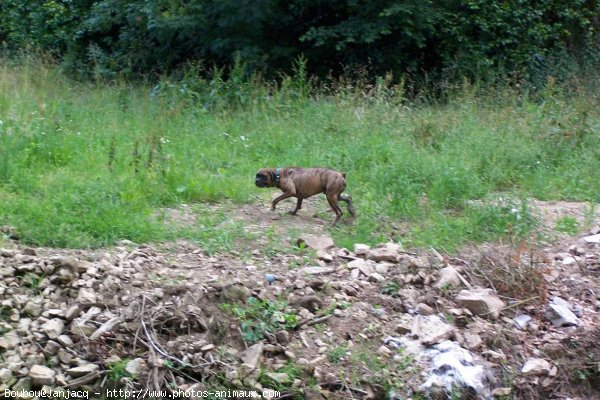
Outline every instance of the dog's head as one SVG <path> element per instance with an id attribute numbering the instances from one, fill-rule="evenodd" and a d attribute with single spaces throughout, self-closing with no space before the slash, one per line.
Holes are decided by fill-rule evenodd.
<path id="1" fill-rule="evenodd" d="M 265 168 L 260 170 L 256 173 L 255 182 L 256 186 L 263 188 L 268 187 L 272 187 L 276 186 L 276 170 L 272 168 Z"/>

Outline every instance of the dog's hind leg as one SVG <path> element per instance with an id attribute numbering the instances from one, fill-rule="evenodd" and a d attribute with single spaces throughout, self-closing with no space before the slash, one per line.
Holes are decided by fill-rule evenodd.
<path id="1" fill-rule="evenodd" d="M 341 209 L 338 204 L 338 196 L 340 195 L 337 196 L 333 194 L 327 194 L 326 196 L 329 203 L 332 208 L 336 214 L 336 218 L 333 224 L 335 226 L 341 217 L 343 213 Z"/>
<path id="2" fill-rule="evenodd" d="M 303 199 L 302 198 L 298 198 L 296 206 L 294 210 L 289 213 L 292 215 L 296 215 L 296 214 L 301 208 L 302 203 Z"/>
<path id="3" fill-rule="evenodd" d="M 346 196 L 341 194 L 339 195 L 338 196 L 338 200 L 342 200 L 342 201 L 346 202 L 348 210 L 352 217 L 356 217 L 355 210 L 354 210 L 351 196 Z"/>

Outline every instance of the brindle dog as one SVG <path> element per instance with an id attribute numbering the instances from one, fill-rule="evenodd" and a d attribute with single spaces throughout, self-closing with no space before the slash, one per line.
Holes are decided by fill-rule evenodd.
<path id="1" fill-rule="evenodd" d="M 271 210 L 275 210 L 277 203 L 289 197 L 297 197 L 297 201 L 296 208 L 290 213 L 294 216 L 301 207 L 303 199 L 307 198 L 320 193 L 325 193 L 327 199 L 330 205 L 336 214 L 336 218 L 333 225 L 336 225 L 343 213 L 338 204 L 338 199 L 347 203 L 348 210 L 353 217 L 355 216 L 351 197 L 342 194 L 346 187 L 346 175 L 345 173 L 325 168 L 308 168 L 288 167 L 286 168 L 267 168 L 259 170 L 256 175 L 255 182 L 256 186 L 263 188 L 268 187 L 277 187 L 283 191 L 283 194 L 277 197 L 272 203 Z"/>

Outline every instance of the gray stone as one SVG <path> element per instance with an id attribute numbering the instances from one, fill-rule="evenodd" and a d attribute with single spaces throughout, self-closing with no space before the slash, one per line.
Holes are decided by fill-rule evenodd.
<path id="1" fill-rule="evenodd" d="M 4 351 L 17 348 L 21 342 L 21 339 L 19 335 L 16 330 L 12 330 L 5 333 L 4 335 L 0 336 L 0 350 L 4 350 Z"/>
<path id="2" fill-rule="evenodd" d="M 125 369 L 128 373 L 134 377 L 138 375 L 143 371 L 147 369 L 146 362 L 141 358 L 136 358 L 127 362 Z"/>
<path id="3" fill-rule="evenodd" d="M 600 242 L 600 234 L 593 234 L 595 235 L 588 236 L 583 238 L 584 241 L 589 244 L 599 244 Z"/>
<path id="4" fill-rule="evenodd" d="M 60 350 L 59 348 L 57 355 L 61 363 L 69 365 L 73 359 L 73 355 L 65 350 L 66 349 L 61 348 Z"/>
<path id="5" fill-rule="evenodd" d="M 32 386 L 32 379 L 28 377 L 27 377 L 19 379 L 16 383 L 15 383 L 11 389 L 18 392 L 21 391 L 30 391 Z"/>
<path id="6" fill-rule="evenodd" d="M 531 316 L 525 314 L 521 314 L 521 315 L 516 316 L 513 320 L 514 325 L 519 329 L 523 329 L 527 327 L 528 324 L 532 321 L 532 317 L 529 317 Z"/>
<path id="7" fill-rule="evenodd" d="M 562 265 L 567 266 L 572 265 L 576 265 L 580 264 L 582 260 L 581 259 L 580 257 L 566 256 L 562 261 Z"/>
<path id="8" fill-rule="evenodd" d="M 55 339 L 63 333 L 65 326 L 64 321 L 61 319 L 55 318 L 48 321 L 41 326 L 41 330 L 51 339 Z"/>
<path id="9" fill-rule="evenodd" d="M 468 309 L 475 315 L 487 317 L 491 319 L 495 319 L 499 317 L 500 312 L 505 305 L 503 301 L 499 299 L 492 289 L 473 289 L 469 290 L 462 290 L 457 296 L 455 300 L 461 306 Z"/>
<path id="10" fill-rule="evenodd" d="M 452 266 L 448 266 L 440 270 L 440 275 L 437 281 L 435 282 L 434 287 L 439 288 L 437 289 L 457 287 L 461 285 L 461 281 L 460 276 L 457 270 Z"/>
<path id="11" fill-rule="evenodd" d="M 414 318 L 412 315 L 408 314 L 401 314 L 399 318 L 398 324 L 396 325 L 395 330 L 398 334 L 405 334 L 411 332 Z"/>
<path id="12" fill-rule="evenodd" d="M 386 275 L 389 271 L 389 269 L 392 264 L 385 262 L 380 262 L 382 263 L 377 263 L 375 266 L 375 272 L 380 273 L 378 274 Z"/>
<path id="13" fill-rule="evenodd" d="M 72 377 L 81 377 L 93 372 L 97 371 L 99 369 L 98 365 L 89 363 L 76 367 L 65 370 L 66 374 Z"/>
<path id="14" fill-rule="evenodd" d="M 74 344 L 72 339 L 69 336 L 65 335 L 61 335 L 57 337 L 57 342 L 66 347 L 70 347 Z"/>
<path id="15" fill-rule="evenodd" d="M 240 356 L 243 362 L 252 369 L 255 369 L 258 365 L 260 358 L 262 355 L 264 346 L 262 342 L 260 342 L 244 350 Z"/>
<path id="16" fill-rule="evenodd" d="M 520 372 L 526 376 L 531 376 L 548 375 L 551 369 L 551 364 L 547 361 L 543 359 L 535 358 L 531 358 L 526 361 Z"/>
<path id="17" fill-rule="evenodd" d="M 353 251 L 357 256 L 366 255 L 370 249 L 370 246 L 369 246 L 365 244 L 354 244 Z"/>
<path id="18" fill-rule="evenodd" d="M 30 369 L 29 373 L 29 377 L 31 378 L 33 385 L 37 386 L 48 385 L 54 385 L 56 378 L 56 372 L 48 367 L 41 365 L 33 365 Z"/>
<path id="19" fill-rule="evenodd" d="M 1 370 L 0 368 L 0 383 L 5 383 L 9 382 L 12 378 L 13 376 L 12 371 L 6 368 L 2 368 Z"/>
<path id="20" fill-rule="evenodd" d="M 312 275 L 320 275 L 334 273 L 335 269 L 331 267 L 306 267 L 301 270 L 305 273 Z"/>
<path id="21" fill-rule="evenodd" d="M 96 304 L 97 300 L 95 292 L 89 289 L 83 288 L 81 288 L 76 299 L 77 302 L 81 304 L 87 305 Z"/>
<path id="22" fill-rule="evenodd" d="M 455 331 L 454 328 L 438 316 L 434 315 L 428 316 L 422 316 L 418 315 L 414 318 L 411 330 L 411 334 L 416 337 L 425 345 L 430 345 L 439 343 L 452 337 Z"/>
<path id="23" fill-rule="evenodd" d="M 370 274 L 374 272 L 374 268 L 366 261 L 362 259 L 357 259 L 348 263 L 347 266 L 349 269 L 353 270 L 357 269 L 366 276 L 370 276 Z"/>
<path id="24" fill-rule="evenodd" d="M 302 244 L 306 247 L 311 248 L 317 250 L 326 250 L 335 246 L 334 241 L 330 237 L 326 236 L 303 235 L 299 238 L 297 242 L 300 247 Z"/>
<path id="25" fill-rule="evenodd" d="M 384 245 L 373 249 L 372 249 L 367 252 L 366 258 L 373 261 L 378 262 L 385 261 L 394 263 L 398 262 L 400 257 L 399 252 L 402 248 L 398 245 L 393 243 L 388 243 Z"/>
<path id="26" fill-rule="evenodd" d="M 416 307 L 416 312 L 421 315 L 424 316 L 432 315 L 435 314 L 435 310 L 431 307 L 428 305 L 423 303 L 419 303 Z"/>
<path id="27" fill-rule="evenodd" d="M 277 332 L 276 331 L 275 337 L 276 335 L 277 342 L 283 345 L 285 345 L 289 343 L 290 339 L 290 335 L 288 331 L 286 330 L 281 330 Z"/>
<path id="28" fill-rule="evenodd" d="M 37 301 L 28 301 L 25 305 L 22 311 L 24 314 L 29 315 L 33 317 L 37 317 L 42 314 L 43 310 L 41 303 Z"/>
<path id="29" fill-rule="evenodd" d="M 371 282 L 378 283 L 384 282 L 386 279 L 385 277 L 380 274 L 376 272 L 374 272 L 369 276 L 368 280 Z"/>
<path id="30" fill-rule="evenodd" d="M 316 255 L 318 259 L 329 263 L 333 261 L 333 256 L 326 251 L 324 250 L 317 250 L 317 251 Z"/>
<path id="31" fill-rule="evenodd" d="M 548 308 L 546 312 L 547 318 L 551 321 L 553 325 L 557 327 L 570 326 L 578 326 L 582 323 L 572 311 L 571 311 L 569 303 L 562 299 L 558 297 L 554 297 L 551 303 L 548 304 Z"/>
<path id="32" fill-rule="evenodd" d="M 459 342 L 462 346 L 470 350 L 474 351 L 480 349 L 483 344 L 483 341 L 480 335 L 476 333 L 467 330 L 462 332 L 461 333 L 461 340 Z"/>
<path id="33" fill-rule="evenodd" d="M 75 257 L 71 256 L 60 256 L 53 259 L 54 262 L 60 267 L 69 269 L 77 273 L 82 273 L 86 271 L 87 267 L 87 263 L 79 261 Z"/>

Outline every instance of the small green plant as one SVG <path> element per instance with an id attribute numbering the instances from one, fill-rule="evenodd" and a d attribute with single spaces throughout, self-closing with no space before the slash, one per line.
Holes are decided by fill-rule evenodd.
<path id="1" fill-rule="evenodd" d="M 578 221 L 574 217 L 568 216 L 561 216 L 556 222 L 555 230 L 566 233 L 570 235 L 574 235 L 578 233 L 580 228 Z"/>
<path id="2" fill-rule="evenodd" d="M 383 284 L 380 290 L 382 294 L 393 296 L 397 296 L 399 288 L 398 282 L 390 281 Z"/>
<path id="3" fill-rule="evenodd" d="M 298 324 L 298 317 L 294 314 L 285 312 L 287 303 L 283 301 L 273 300 L 261 300 L 254 297 L 249 297 L 245 305 L 240 305 L 222 304 L 223 309 L 230 312 L 240 320 L 240 326 L 244 341 L 252 343 L 264 338 L 266 332 L 273 333 L 280 329 L 292 329 Z"/>
<path id="4" fill-rule="evenodd" d="M 343 358 L 346 354 L 347 349 L 346 345 L 340 345 L 330 350 L 327 355 L 330 362 L 334 364 L 339 364 L 342 360 Z"/>
<path id="5" fill-rule="evenodd" d="M 387 393 L 391 390 L 397 391 L 404 390 L 406 381 L 415 378 L 420 373 L 415 367 L 414 358 L 399 348 L 396 355 L 391 361 L 380 356 L 371 349 L 365 346 L 361 346 L 357 349 L 353 350 L 350 359 L 350 363 L 358 369 L 364 372 L 353 379 L 356 383 L 367 381 L 374 385 L 383 389 L 383 393 Z"/>
<path id="6" fill-rule="evenodd" d="M 126 369 L 127 364 L 130 360 L 126 358 L 121 360 L 113 362 L 108 365 L 108 370 L 107 374 L 108 378 L 114 382 L 118 383 L 124 378 L 132 378 L 132 376 Z"/>
<path id="7" fill-rule="evenodd" d="M 39 290 L 41 284 L 45 278 L 45 275 L 39 275 L 32 273 L 26 273 L 23 277 L 23 285 L 35 291 Z"/>
<path id="8" fill-rule="evenodd" d="M 301 378 L 303 373 L 300 367 L 291 361 L 282 368 L 276 371 L 276 374 L 281 374 L 276 380 L 273 376 L 269 376 L 270 371 L 262 369 L 259 375 L 258 380 L 263 386 L 279 392 L 286 395 L 286 397 L 297 400 L 305 399 L 304 398 L 301 387 L 293 387 L 294 380 Z"/>

